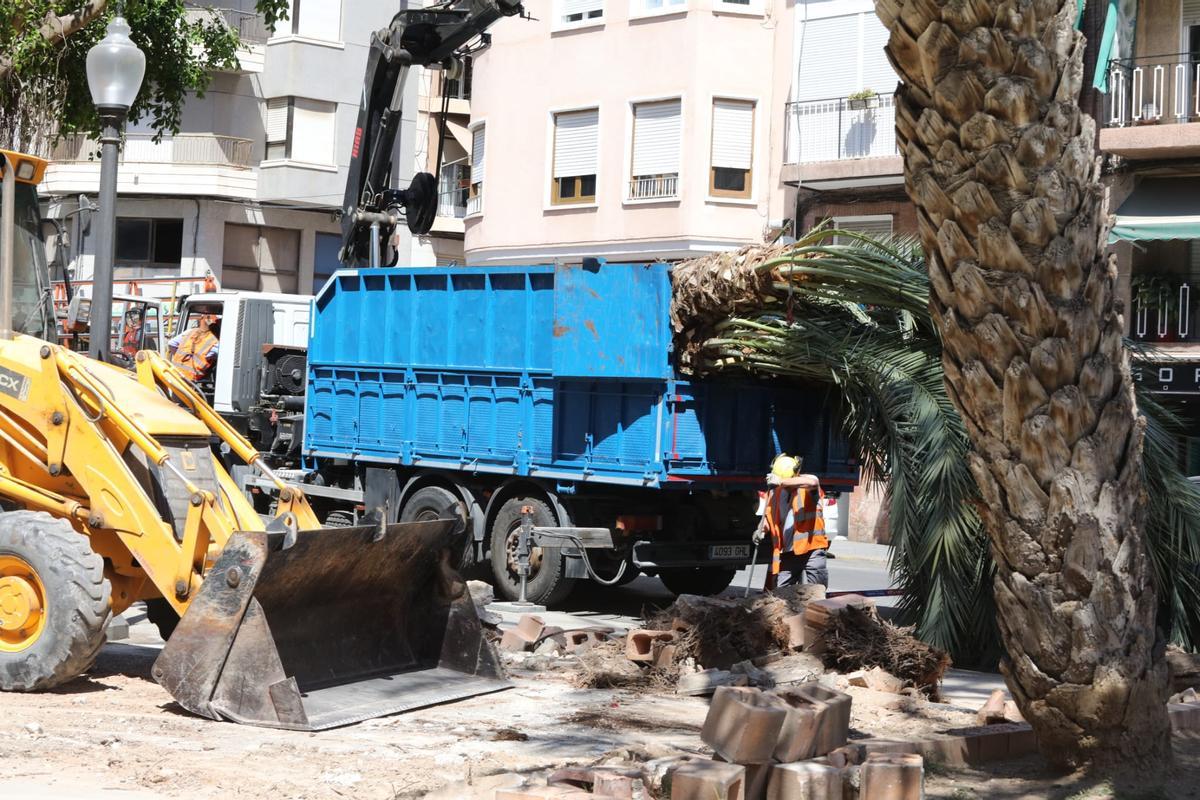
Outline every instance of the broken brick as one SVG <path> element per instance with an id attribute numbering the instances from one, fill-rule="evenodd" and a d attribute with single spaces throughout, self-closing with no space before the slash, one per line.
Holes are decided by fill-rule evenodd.
<path id="1" fill-rule="evenodd" d="M 923 800 L 923 760 L 920 755 L 904 754 L 871 754 L 863 765 L 861 771 L 861 786 L 859 796 L 862 800 Z"/>
<path id="2" fill-rule="evenodd" d="M 659 668 L 668 668 L 673 664 L 676 652 L 676 645 L 672 644 L 661 644 L 656 642 L 653 651 L 653 666 Z"/>
<path id="3" fill-rule="evenodd" d="M 531 650 L 534 645 L 534 641 L 527 639 L 516 629 L 511 629 L 503 632 L 500 642 L 500 649 L 511 652 L 520 652 Z"/>
<path id="4" fill-rule="evenodd" d="M 872 667 L 864 672 L 866 687 L 874 690 L 894 694 L 900 693 L 904 687 L 904 681 L 896 676 L 879 667 Z"/>
<path id="5" fill-rule="evenodd" d="M 783 618 L 782 622 L 788 627 L 788 646 L 793 649 L 801 648 L 804 644 L 804 631 L 805 623 L 803 614 L 795 614 Z"/>
<path id="6" fill-rule="evenodd" d="M 1007 721 L 1017 723 L 1025 723 L 1026 721 L 1016 703 L 1011 700 L 1007 700 L 1004 705 L 1004 716 Z"/>
<path id="7" fill-rule="evenodd" d="M 719 686 L 743 685 L 748 681 L 745 675 L 733 675 L 729 670 L 707 669 L 696 673 L 680 674 L 676 686 L 676 692 L 683 695 L 698 696 L 712 695 Z"/>
<path id="8" fill-rule="evenodd" d="M 842 771 L 835 767 L 809 761 L 800 763 L 775 765 L 771 770 L 766 796 L 766 800 L 842 800 L 843 794 Z"/>
<path id="9" fill-rule="evenodd" d="M 630 661 L 652 663 L 655 658 L 655 645 L 661 646 L 673 642 L 676 637 L 674 633 L 665 631 L 639 629 L 630 631 L 626 637 L 626 656 Z"/>
<path id="10" fill-rule="evenodd" d="M 524 639 L 531 642 L 535 642 L 542 637 L 545 628 L 545 624 L 541 617 L 530 614 L 523 614 L 518 621 L 517 630 Z"/>
<path id="11" fill-rule="evenodd" d="M 1008 721 L 1005 714 L 1005 704 L 1006 692 L 1002 689 L 997 689 L 992 691 L 988 699 L 976 714 L 977 724 L 982 725 L 1004 724 Z"/>
<path id="12" fill-rule="evenodd" d="M 727 761 L 742 764 L 765 763 L 771 761 L 787 714 L 786 706 L 776 697 L 763 694 L 756 689 L 722 686 L 716 690 L 701 732 L 701 739 Z"/>
<path id="13" fill-rule="evenodd" d="M 1200 730 L 1200 705 L 1194 704 L 1180 704 L 1174 703 L 1167 706 L 1172 731 L 1187 731 Z"/>
<path id="14" fill-rule="evenodd" d="M 589 650 L 608 639 L 608 631 L 598 629 L 586 629 L 569 631 L 565 633 L 566 647 L 570 652 L 578 654 Z"/>
<path id="15" fill-rule="evenodd" d="M 593 797 L 589 792 L 575 787 L 547 785 L 521 788 L 497 789 L 494 796 L 494 800 L 582 800 Z"/>
<path id="16" fill-rule="evenodd" d="M 673 771 L 670 778 L 672 800 L 744 800 L 745 771 L 742 765 L 717 761 L 691 761 L 682 764 Z"/>
<path id="17" fill-rule="evenodd" d="M 820 756 L 846 744 L 850 722 L 851 700 L 850 696 L 825 687 L 815 681 L 798 685 L 780 694 L 790 694 L 802 699 L 816 708 L 816 729 L 814 755 Z"/>

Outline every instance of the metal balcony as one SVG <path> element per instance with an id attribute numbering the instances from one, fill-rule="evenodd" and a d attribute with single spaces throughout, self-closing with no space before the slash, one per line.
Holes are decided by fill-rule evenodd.
<path id="1" fill-rule="evenodd" d="M 229 29 L 237 34 L 243 45 L 260 45 L 265 44 L 270 35 L 262 15 L 255 12 L 213 6 L 200 2 L 187 2 L 186 4 L 189 18 L 194 18 L 202 14 L 218 17 Z"/>
<path id="2" fill-rule="evenodd" d="M 154 141 L 152 134 L 127 134 L 121 149 L 120 163 L 211 165 L 244 169 L 252 166 L 251 161 L 253 142 L 247 139 L 209 134 L 180 134 Z M 71 134 L 62 138 L 52 150 L 51 159 L 57 163 L 99 161 L 100 142 L 81 134 Z"/>
<path id="3" fill-rule="evenodd" d="M 637 176 L 630 179 L 628 200 L 671 199 L 678 196 L 678 174 L 664 174 L 651 176 Z"/>
<path id="4" fill-rule="evenodd" d="M 1188 53 L 1180 53 L 1110 62 L 1105 126 L 1122 127 L 1132 125 L 1185 123 L 1200 120 L 1200 60 Z"/>
<path id="5" fill-rule="evenodd" d="M 869 98 L 857 99 L 842 97 L 786 103 L 785 164 L 802 164 L 864 158 L 895 156 L 899 153 L 895 137 L 895 101 L 891 95 L 875 95 Z"/>

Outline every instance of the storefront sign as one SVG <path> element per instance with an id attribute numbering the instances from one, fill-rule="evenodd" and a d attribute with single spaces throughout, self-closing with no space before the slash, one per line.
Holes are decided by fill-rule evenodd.
<path id="1" fill-rule="evenodd" d="M 1152 392 L 1171 394 L 1200 394 L 1200 361 L 1174 361 L 1165 363 L 1133 363 L 1132 372 L 1135 381 L 1147 385 Z"/>

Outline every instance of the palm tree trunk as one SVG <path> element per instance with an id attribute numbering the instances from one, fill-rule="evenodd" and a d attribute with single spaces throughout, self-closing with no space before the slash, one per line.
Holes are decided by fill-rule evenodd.
<path id="1" fill-rule="evenodd" d="M 1007 683 L 1049 760 L 1066 765 L 1168 757 L 1170 741 L 1165 707 L 1167 671 L 1155 623 L 1156 597 L 1144 537 L 1145 497 L 1140 477 L 1144 423 L 1137 415 L 1128 358 L 1122 344 L 1123 312 L 1115 296 L 1116 267 L 1104 250 L 1107 215 L 1094 152 L 1094 121 L 1078 110 L 1084 40 L 1074 29 L 1076 0 L 876 0 L 877 13 L 891 33 L 887 51 L 903 82 L 897 101 L 897 135 L 905 160 L 906 188 L 916 207 L 932 285 L 931 311 L 942 334 L 947 387 L 973 442 L 970 466 L 979 486 L 997 571 L 994 589 L 1007 657 L 1003 665 Z"/>

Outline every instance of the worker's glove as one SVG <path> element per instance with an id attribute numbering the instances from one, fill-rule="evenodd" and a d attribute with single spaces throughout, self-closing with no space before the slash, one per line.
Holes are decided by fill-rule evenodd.
<path id="1" fill-rule="evenodd" d="M 761 528 L 756 529 L 752 537 L 752 540 L 755 545 L 759 545 L 765 538 L 765 530 Z"/>
<path id="2" fill-rule="evenodd" d="M 772 487 L 781 485 L 782 481 L 778 476 L 773 473 L 767 475 L 766 481 L 767 485 Z"/>

